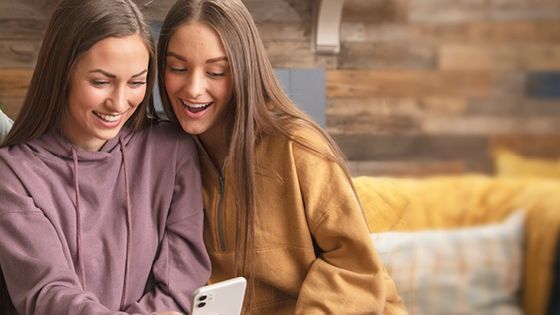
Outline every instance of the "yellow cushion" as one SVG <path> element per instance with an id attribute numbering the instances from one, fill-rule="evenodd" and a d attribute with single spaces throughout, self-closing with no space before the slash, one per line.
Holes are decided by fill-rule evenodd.
<path id="1" fill-rule="evenodd" d="M 537 177 L 560 178 L 560 159 L 553 159 L 531 158 L 525 157 L 506 150 L 499 150 L 494 153 L 495 159 L 495 168 L 497 176 L 512 177 Z"/>
<path id="2" fill-rule="evenodd" d="M 366 219 L 371 232 L 398 231 L 409 231 L 427 229 L 462 227 L 501 221 L 517 209 L 525 209 L 527 213 L 524 239 L 523 294 L 523 307 L 526 314 L 545 314 L 550 292 L 556 242 L 560 231 L 560 181 L 531 178 L 501 178 L 478 175 L 466 175 L 462 176 L 447 176 L 419 179 L 358 177 L 353 180 L 363 208 Z"/>

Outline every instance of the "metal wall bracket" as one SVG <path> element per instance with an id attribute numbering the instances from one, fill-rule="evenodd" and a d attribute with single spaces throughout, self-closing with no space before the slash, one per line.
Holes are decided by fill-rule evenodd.
<path id="1" fill-rule="evenodd" d="M 314 20 L 312 37 L 314 41 L 314 49 L 316 53 L 337 54 L 340 50 L 340 26 L 344 1 L 345 0 L 316 0 L 314 4 Z"/>

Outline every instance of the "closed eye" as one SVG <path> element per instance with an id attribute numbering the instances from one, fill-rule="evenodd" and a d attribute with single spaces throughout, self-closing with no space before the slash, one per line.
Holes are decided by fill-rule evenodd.
<path id="1" fill-rule="evenodd" d="M 225 76 L 225 73 L 223 72 L 208 72 L 209 75 L 213 77 L 221 77 Z"/>
<path id="2" fill-rule="evenodd" d="M 186 68 L 176 67 L 169 67 L 169 69 L 170 71 L 179 73 L 186 72 L 187 70 Z"/>
<path id="3" fill-rule="evenodd" d="M 138 80 L 140 81 L 133 81 L 128 84 L 135 88 L 138 87 L 140 87 L 146 84 L 146 81 Z"/>
<path id="4" fill-rule="evenodd" d="M 90 83 L 92 85 L 95 87 L 99 87 L 100 88 L 110 85 L 111 82 L 106 80 L 91 80 Z"/>

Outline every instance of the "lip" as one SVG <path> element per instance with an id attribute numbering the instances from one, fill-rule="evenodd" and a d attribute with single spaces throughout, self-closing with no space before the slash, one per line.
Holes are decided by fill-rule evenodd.
<path id="1" fill-rule="evenodd" d="M 111 129 L 119 126 L 123 118 L 123 113 L 117 114 L 110 114 L 99 112 L 93 111 L 92 113 L 93 115 L 96 119 L 95 120 L 99 126 L 100 125 L 103 128 Z M 108 120 L 101 116 L 113 116 L 113 120 Z"/>
<path id="2" fill-rule="evenodd" d="M 182 112 L 188 117 L 193 119 L 197 119 L 203 117 L 215 103 L 213 101 L 207 102 L 202 102 L 198 101 L 196 102 L 192 102 L 180 99 L 178 101 Z M 197 110 L 193 112 L 193 108 L 197 108 Z"/>

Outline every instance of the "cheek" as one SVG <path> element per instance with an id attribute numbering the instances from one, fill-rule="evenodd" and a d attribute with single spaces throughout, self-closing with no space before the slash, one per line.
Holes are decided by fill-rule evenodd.
<path id="1" fill-rule="evenodd" d="M 138 106 L 146 96 L 146 86 L 144 85 L 145 86 L 135 89 L 133 89 L 130 95 L 130 102 L 135 105 L 133 106 Z"/>
<path id="2" fill-rule="evenodd" d="M 90 86 L 76 86 L 70 93 L 69 100 L 69 104 L 70 108 L 77 110 L 85 110 L 90 109 L 96 107 L 101 103 L 107 98 L 107 93 L 102 89 L 97 89 Z"/>
<path id="3" fill-rule="evenodd" d="M 170 97 L 174 93 L 181 89 L 182 83 L 181 81 L 176 75 L 170 74 L 166 72 L 164 79 L 165 81 L 165 88 Z"/>
<path id="4" fill-rule="evenodd" d="M 233 94 L 233 87 L 230 81 L 226 81 L 220 86 L 219 87 L 219 93 L 224 102 L 229 102 Z"/>

